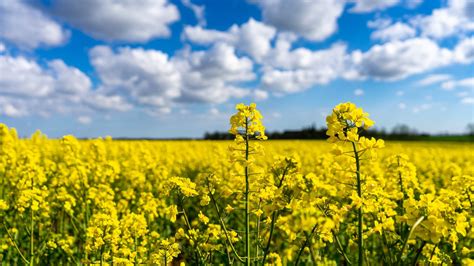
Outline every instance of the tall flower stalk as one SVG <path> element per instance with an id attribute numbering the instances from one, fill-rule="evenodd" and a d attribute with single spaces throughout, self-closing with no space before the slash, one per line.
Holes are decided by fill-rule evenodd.
<path id="1" fill-rule="evenodd" d="M 235 135 L 235 142 L 232 148 L 233 154 L 232 159 L 244 166 L 245 184 L 244 200 L 245 208 L 245 264 L 249 266 L 251 262 L 250 249 L 250 182 L 249 178 L 250 174 L 250 167 L 253 161 L 250 155 L 255 153 L 258 149 L 258 147 L 250 145 L 250 140 L 254 139 L 261 140 L 266 140 L 265 129 L 261 121 L 263 117 L 256 108 L 256 104 L 254 102 L 248 106 L 239 103 L 236 107 L 237 113 L 231 117 L 230 121 L 231 127 L 229 131 L 231 134 Z"/>
<path id="2" fill-rule="evenodd" d="M 380 148 L 384 146 L 383 140 L 368 139 L 359 135 L 362 130 L 365 130 L 373 126 L 374 122 L 368 118 L 368 113 L 365 113 L 361 108 L 357 108 L 355 104 L 347 102 L 337 105 L 333 110 L 332 114 L 326 118 L 328 128 L 327 133 L 329 142 L 335 143 L 335 147 L 334 151 L 338 155 L 352 154 L 355 165 L 356 185 L 357 197 L 360 202 L 357 208 L 357 227 L 358 261 L 358 265 L 363 265 L 364 256 L 363 233 L 363 184 L 361 176 L 360 162 L 362 154 L 371 154 L 375 148 Z M 351 151 L 344 151 L 344 145 L 350 142 L 352 149 Z"/>

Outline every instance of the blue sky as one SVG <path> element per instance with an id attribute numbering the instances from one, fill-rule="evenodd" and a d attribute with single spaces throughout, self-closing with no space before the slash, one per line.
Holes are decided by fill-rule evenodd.
<path id="1" fill-rule="evenodd" d="M 228 120 L 236 103 L 256 102 L 265 117 L 265 124 L 269 130 L 296 129 L 313 124 L 323 127 L 325 117 L 339 102 L 352 101 L 371 114 L 378 128 L 390 129 L 399 122 L 429 133 L 449 132 L 456 133 L 464 132 L 468 123 L 474 122 L 474 2 L 469 0 L 323 0 L 319 1 L 299 0 L 141 0 L 137 1 L 117 0 L 2 0 L 0 4 L 0 122 L 16 128 L 22 136 L 28 136 L 38 128 L 52 138 L 72 134 L 81 137 L 95 137 L 109 135 L 116 137 L 201 137 L 205 131 L 228 130 Z"/>

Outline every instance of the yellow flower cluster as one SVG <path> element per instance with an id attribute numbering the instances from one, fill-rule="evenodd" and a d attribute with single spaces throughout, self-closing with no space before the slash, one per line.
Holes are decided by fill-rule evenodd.
<path id="1" fill-rule="evenodd" d="M 231 130 L 230 128 L 229 132 L 234 135 L 254 136 L 258 139 L 264 140 L 268 138 L 265 135 L 265 128 L 261 121 L 263 117 L 260 112 L 256 109 L 256 105 L 257 104 L 253 103 L 247 106 L 241 103 L 236 106 L 237 113 L 230 118 Z"/>
<path id="2" fill-rule="evenodd" d="M 259 141 L 266 139 L 262 116 L 254 104 L 237 106 L 236 114 L 231 118 L 231 133 L 236 136 L 233 142 L 207 141 L 118 141 L 110 139 L 78 140 L 72 136 L 66 136 L 60 140 L 49 139 L 38 131 L 29 139 L 19 139 L 15 130 L 0 123 L 0 261 L 6 265 L 40 264 L 45 265 L 100 265 L 222 265 L 242 263 L 264 265 L 331 265 L 354 264 L 389 265 L 472 265 L 474 237 L 474 161 L 471 143 L 407 142 L 391 142 L 384 147 L 383 141 L 364 137 L 364 131 L 373 125 L 367 113 L 350 102 L 335 107 L 327 120 L 329 141 Z"/>

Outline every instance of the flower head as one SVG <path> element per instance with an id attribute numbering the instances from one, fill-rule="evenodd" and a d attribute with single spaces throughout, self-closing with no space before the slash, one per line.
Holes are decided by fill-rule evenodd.
<path id="1" fill-rule="evenodd" d="M 266 140 L 268 136 L 265 136 L 265 128 L 261 121 L 263 117 L 260 112 L 256 108 L 256 104 L 252 103 L 247 106 L 241 103 L 236 105 L 237 113 L 231 117 L 230 121 L 231 127 L 229 132 L 234 135 L 255 136 L 257 139 Z"/>
<path id="2" fill-rule="evenodd" d="M 330 142 L 343 141 L 359 142 L 359 130 L 362 128 L 367 129 L 373 126 L 374 122 L 368 118 L 368 113 L 364 112 L 362 108 L 358 108 L 355 104 L 348 102 L 337 105 L 333 110 L 332 114 L 327 117 L 326 119 L 328 127 L 327 133 Z"/>

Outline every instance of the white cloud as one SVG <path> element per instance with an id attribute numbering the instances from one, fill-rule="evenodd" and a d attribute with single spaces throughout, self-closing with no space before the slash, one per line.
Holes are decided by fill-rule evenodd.
<path id="1" fill-rule="evenodd" d="M 168 0 L 143 0 L 139 1 L 121 0 L 84 0 L 80 1 L 60 0 L 53 0 L 53 13 L 65 21 L 89 34 L 95 38 L 108 41 L 117 41 L 146 42 L 154 38 L 161 37 L 168 37 L 171 33 L 169 26 L 178 20 L 180 15 L 175 5 L 169 3 Z"/>
<path id="2" fill-rule="evenodd" d="M 84 125 L 90 124 L 92 122 L 92 118 L 88 116 L 79 116 L 77 119 L 78 122 Z"/>
<path id="3" fill-rule="evenodd" d="M 126 104 L 115 99 L 120 96 L 110 96 L 102 94 L 102 90 L 92 90 L 92 83 L 87 75 L 76 68 L 65 64 L 62 60 L 57 60 L 48 61 L 42 66 L 35 61 L 21 56 L 0 55 L 0 96 L 1 114 L 14 117 L 30 115 L 41 115 L 46 116 L 56 113 L 60 113 L 85 112 L 91 108 L 103 110 L 121 110 L 118 104 Z M 107 105 L 98 106 L 101 102 L 106 103 L 113 101 Z"/>
<path id="4" fill-rule="evenodd" d="M 134 107 L 127 102 L 122 96 L 118 95 L 107 95 L 99 93 L 94 94 L 90 95 L 84 99 L 85 104 L 90 107 L 96 110 L 103 111 L 109 111 L 107 110 L 116 111 L 126 111 L 130 110 Z"/>
<path id="5" fill-rule="evenodd" d="M 449 80 L 453 77 L 451 75 L 447 74 L 431 74 L 433 75 L 429 75 L 415 83 L 419 86 L 427 86 L 445 81 Z"/>
<path id="6" fill-rule="evenodd" d="M 353 64 L 359 77 L 370 77 L 377 80 L 398 80 L 414 74 L 422 73 L 422 72 L 452 63 L 452 52 L 448 49 L 439 47 L 434 41 L 424 38 L 415 38 L 402 41 L 395 41 L 386 43 L 382 45 L 375 45 L 364 53 L 357 51 L 353 52 Z"/>
<path id="7" fill-rule="evenodd" d="M 204 5 L 197 5 L 191 2 L 191 0 L 181 0 L 182 4 L 192 10 L 198 22 L 198 25 L 203 26 L 204 26 L 207 24 L 205 16 L 205 9 Z"/>
<path id="8" fill-rule="evenodd" d="M 424 0 L 405 0 L 405 5 L 406 7 L 411 9 L 415 8 L 420 5 L 423 1 Z"/>
<path id="9" fill-rule="evenodd" d="M 68 33 L 62 29 L 60 25 L 37 9 L 21 0 L 2 0 L 0 3 L 0 38 L 10 43 L 12 43 L 23 49 L 33 49 L 42 46 L 55 46 L 63 44 L 68 38 Z"/>
<path id="10" fill-rule="evenodd" d="M 68 66 L 61 60 L 56 59 L 48 63 L 48 67 L 52 70 L 52 75 L 55 79 L 55 83 L 54 87 L 56 92 L 71 95 L 84 94 L 88 92 L 91 88 L 92 84 L 88 76 L 86 76 L 83 72 L 76 68 L 70 67 Z"/>
<path id="11" fill-rule="evenodd" d="M 269 55 L 267 65 L 264 69 L 261 80 L 263 88 L 269 91 L 285 94 L 299 92 L 308 89 L 317 84 L 325 84 L 337 78 L 344 72 L 344 68 L 346 57 L 346 45 L 341 43 L 337 43 L 327 49 L 314 51 L 304 48 L 289 50 L 290 47 L 288 42 L 280 40 L 276 47 Z"/>
<path id="12" fill-rule="evenodd" d="M 406 109 L 406 107 L 407 107 L 405 103 L 401 102 L 398 104 L 398 108 L 402 110 Z"/>
<path id="13" fill-rule="evenodd" d="M 139 48 L 134 49 L 126 47 L 114 51 L 110 48 L 105 46 L 96 46 L 90 52 L 91 62 L 98 74 L 105 93 L 122 94 L 126 95 L 137 103 L 147 105 L 159 107 L 167 106 L 170 99 L 179 97 L 181 93 L 179 86 L 181 78 L 173 63 L 169 59 L 168 55 L 159 51 Z"/>
<path id="14" fill-rule="evenodd" d="M 16 118 L 18 117 L 22 117 L 27 115 L 27 110 L 24 109 L 24 106 L 22 106 L 17 103 L 13 103 L 13 102 L 10 98 L 0 96 L 0 115 Z"/>
<path id="15" fill-rule="evenodd" d="M 474 62 L 474 37 L 469 37 L 471 38 L 466 38 L 460 41 L 456 46 L 454 50 L 454 56 L 456 61 L 464 64 L 468 64 Z"/>
<path id="16" fill-rule="evenodd" d="M 461 103 L 464 104 L 469 104 L 473 105 L 474 103 L 474 97 L 465 97 L 461 99 Z"/>
<path id="17" fill-rule="evenodd" d="M 221 31 L 205 29 L 199 26 L 192 27 L 187 25 L 184 29 L 183 34 L 184 38 L 194 43 L 208 45 L 223 42 L 245 52 L 259 62 L 271 49 L 271 41 L 275 36 L 276 32 L 275 28 L 264 24 L 251 18 L 245 23 L 240 26 L 234 25 L 230 27 L 227 31 Z"/>
<path id="18" fill-rule="evenodd" d="M 262 10 L 263 21 L 274 26 L 281 31 L 287 31 L 295 33 L 310 40 L 321 41 L 326 39 L 337 31 L 337 21 L 344 11 L 344 0 L 322 0 L 318 1 L 296 0 L 289 1 L 283 0 L 251 0 L 260 6 Z"/>
<path id="19" fill-rule="evenodd" d="M 383 17 L 379 17 L 374 20 L 369 20 L 367 23 L 368 28 L 376 29 L 380 29 L 389 27 L 392 23 L 392 19 L 390 18 Z"/>
<path id="20" fill-rule="evenodd" d="M 268 92 L 263 90 L 257 89 L 256 88 L 253 92 L 253 98 L 257 101 L 259 101 L 266 100 L 269 96 Z"/>
<path id="21" fill-rule="evenodd" d="M 205 51 L 190 51 L 186 49 L 178 52 L 174 57 L 170 58 L 163 52 L 156 50 L 147 50 L 140 48 L 120 48 L 115 51 L 108 47 L 98 46 L 91 50 L 90 55 L 93 66 L 97 71 L 103 87 L 101 90 L 108 95 L 123 95 L 136 105 L 144 106 L 150 109 L 163 110 L 171 108 L 175 102 L 197 102 L 222 103 L 233 97 L 239 98 L 248 95 L 248 90 L 240 88 L 238 84 L 242 82 L 246 82 L 254 79 L 253 64 L 249 58 L 237 56 L 233 47 L 226 44 L 220 43 Z"/>
<path id="22" fill-rule="evenodd" d="M 425 103 L 414 107 L 413 110 L 414 113 L 419 113 L 419 112 L 428 110 L 432 108 L 432 105 L 430 104 Z"/>
<path id="23" fill-rule="evenodd" d="M 426 36 L 438 39 L 449 37 L 457 34 L 461 34 L 473 31 L 474 29 L 474 1 L 468 0 L 449 0 L 448 5 L 438 9 L 434 9 L 430 15 L 424 16 L 418 16 L 412 19 L 411 18 L 411 23 L 420 29 L 422 33 L 422 36 Z"/>
<path id="24" fill-rule="evenodd" d="M 398 90 L 396 93 L 397 96 L 402 96 L 406 93 L 404 91 Z"/>
<path id="25" fill-rule="evenodd" d="M 356 96 L 360 96 L 364 95 L 364 90 L 360 89 L 356 89 L 355 91 L 354 89 L 354 95 Z"/>
<path id="26" fill-rule="evenodd" d="M 2 53 L 6 51 L 6 45 L 5 47 L 4 43 L 0 42 L 0 53 Z"/>
<path id="27" fill-rule="evenodd" d="M 209 112 L 211 115 L 216 116 L 220 114 L 220 111 L 216 108 L 214 107 L 210 109 Z"/>
<path id="28" fill-rule="evenodd" d="M 461 103 L 464 104 L 474 105 L 474 97 L 465 97 L 461 99 Z"/>
<path id="29" fill-rule="evenodd" d="M 272 114 L 271 112 L 271 117 L 277 119 L 282 117 L 281 113 L 277 112 L 273 112 Z"/>
<path id="30" fill-rule="evenodd" d="M 12 57 L 7 55 L 5 56 L 0 56 L 0 80 L 0 93 L 4 95 L 12 95 L 28 97 L 41 96 L 45 96 L 51 93 L 54 89 L 54 78 L 38 65 L 35 61 L 22 57 Z"/>
<path id="31" fill-rule="evenodd" d="M 469 88 L 473 90 L 474 90 L 474 78 L 465 78 L 467 79 L 455 80 L 451 80 L 444 82 L 441 84 L 441 88 L 445 90 L 452 90 L 459 87 Z"/>
<path id="32" fill-rule="evenodd" d="M 235 53 L 235 49 L 227 44 L 219 43 L 214 46 L 209 50 L 192 52 L 188 51 L 184 51 L 173 58 L 173 62 L 176 66 L 181 77 L 181 84 L 182 94 L 179 100 L 182 101 L 220 103 L 227 101 L 230 97 L 239 98 L 246 96 L 249 91 L 238 86 L 239 83 L 250 81 L 255 79 L 255 75 L 253 71 L 253 63 L 248 57 L 238 57 Z"/>
<path id="33" fill-rule="evenodd" d="M 349 10 L 352 12 L 357 13 L 366 13 L 385 9 L 393 6 L 399 3 L 401 1 L 399 0 L 351 0 L 348 2 L 354 2 L 355 6 Z"/>
<path id="34" fill-rule="evenodd" d="M 396 23 L 386 27 L 383 27 L 379 28 L 371 34 L 371 39 L 375 40 L 379 40 L 384 42 L 389 41 L 403 40 L 408 39 L 414 37 L 416 34 L 416 30 L 407 24 L 400 22 L 396 22 Z"/>

